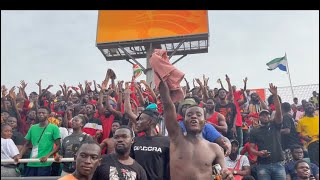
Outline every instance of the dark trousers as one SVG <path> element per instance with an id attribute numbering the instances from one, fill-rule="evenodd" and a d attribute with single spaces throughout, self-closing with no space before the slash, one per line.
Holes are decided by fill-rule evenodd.
<path id="1" fill-rule="evenodd" d="M 319 168 L 319 141 L 314 141 L 316 142 L 312 142 L 308 147 L 308 153 L 311 163 L 313 163 L 317 165 Z"/>
<path id="2" fill-rule="evenodd" d="M 51 176 L 60 176 L 62 171 L 61 164 L 62 163 L 53 162 L 51 166 Z"/>
<path id="3" fill-rule="evenodd" d="M 242 147 L 243 145 L 243 133 L 242 128 L 243 127 L 239 126 L 240 127 L 236 126 L 237 136 L 237 138 L 236 138 L 239 143 L 239 147 Z"/>
<path id="4" fill-rule="evenodd" d="M 25 175 L 26 177 L 33 176 L 50 176 L 51 174 L 51 166 L 41 167 L 31 167 L 27 166 L 25 170 Z"/>

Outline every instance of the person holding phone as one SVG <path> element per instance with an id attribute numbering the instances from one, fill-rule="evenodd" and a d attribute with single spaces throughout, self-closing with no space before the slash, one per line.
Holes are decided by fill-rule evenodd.
<path id="1" fill-rule="evenodd" d="M 281 142 L 281 130 L 283 118 L 282 115 L 281 106 L 277 91 L 277 87 L 271 83 L 269 86 L 269 90 L 273 96 L 273 99 L 275 107 L 275 115 L 273 119 L 270 118 L 270 114 L 269 110 L 263 110 L 259 112 L 259 119 L 260 127 L 253 129 L 250 134 L 250 149 L 254 155 L 258 156 L 257 163 L 257 179 L 262 180 L 268 179 L 277 180 L 282 180 L 286 179 L 285 167 L 281 164 L 284 159 Z M 257 144 L 259 151 L 254 148 Z"/>

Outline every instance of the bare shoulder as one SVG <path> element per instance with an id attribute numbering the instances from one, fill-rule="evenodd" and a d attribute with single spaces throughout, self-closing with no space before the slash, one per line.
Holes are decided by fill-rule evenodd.
<path id="1" fill-rule="evenodd" d="M 210 148 L 215 151 L 220 150 L 221 150 L 221 147 L 216 143 L 212 142 L 208 142 Z"/>

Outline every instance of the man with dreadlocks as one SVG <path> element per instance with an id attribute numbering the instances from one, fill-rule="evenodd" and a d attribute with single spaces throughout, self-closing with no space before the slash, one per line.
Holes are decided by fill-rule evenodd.
<path id="1" fill-rule="evenodd" d="M 131 156 L 145 169 L 148 179 L 157 180 L 163 180 L 170 179 L 169 170 L 169 150 L 170 142 L 168 136 L 162 136 L 158 134 L 156 128 L 157 124 L 159 124 L 160 116 L 158 111 L 154 109 L 146 109 L 139 115 L 137 119 L 136 128 L 139 133 L 144 132 L 146 136 L 137 137 L 134 139 L 134 143 L 132 146 Z"/>

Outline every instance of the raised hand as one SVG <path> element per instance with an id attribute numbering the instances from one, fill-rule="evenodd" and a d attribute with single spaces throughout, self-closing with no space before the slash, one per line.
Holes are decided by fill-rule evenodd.
<path id="1" fill-rule="evenodd" d="M 53 87 L 53 85 L 50 85 L 46 88 L 49 89 Z"/>
<path id="2" fill-rule="evenodd" d="M 7 91 L 8 89 L 4 86 L 6 85 L 2 85 L 1 87 L 2 97 L 5 97 L 7 95 Z"/>
<path id="3" fill-rule="evenodd" d="M 159 74 L 157 72 L 156 74 L 160 80 L 159 87 L 160 98 L 162 95 L 170 95 L 170 91 L 168 86 L 166 82 L 164 81 L 163 80 Z"/>
<path id="4" fill-rule="evenodd" d="M 102 80 L 101 88 L 100 86 L 101 90 L 105 91 L 107 88 L 107 83 L 108 83 L 105 79 L 103 82 Z"/>
<path id="5" fill-rule="evenodd" d="M 40 79 L 38 83 L 35 83 L 39 86 L 41 86 L 41 84 L 42 80 Z"/>
<path id="6" fill-rule="evenodd" d="M 221 80 L 220 77 L 217 81 L 217 83 L 221 84 Z"/>
<path id="7" fill-rule="evenodd" d="M 226 75 L 226 81 L 229 82 L 230 82 L 230 79 L 226 73 L 225 77 Z"/>
<path id="8" fill-rule="evenodd" d="M 108 69 L 107 71 L 107 75 L 106 76 L 113 80 L 116 79 L 116 75 L 112 69 Z"/>
<path id="9" fill-rule="evenodd" d="M 246 76 L 245 79 L 243 81 L 246 85 L 248 78 Z"/>
<path id="10" fill-rule="evenodd" d="M 209 77 L 207 78 L 206 79 L 205 75 L 203 75 L 204 86 L 207 86 L 208 84 Z"/>
<path id="11" fill-rule="evenodd" d="M 278 91 L 277 93 L 277 87 L 272 84 L 274 83 L 270 83 L 269 86 L 269 90 L 272 95 L 277 95 Z"/>
<path id="12" fill-rule="evenodd" d="M 14 91 L 15 90 L 15 86 L 14 86 L 10 89 L 9 94 L 9 95 L 13 101 L 14 100 L 16 99 L 16 95 Z"/>
<path id="13" fill-rule="evenodd" d="M 203 85 L 201 81 L 199 81 L 201 80 L 197 78 L 195 79 L 196 81 L 199 85 L 200 86 L 202 86 Z"/>
<path id="14" fill-rule="evenodd" d="M 24 80 L 22 80 L 21 82 L 20 80 L 21 88 L 24 89 L 25 89 L 27 85 L 27 82 L 26 84 Z"/>

